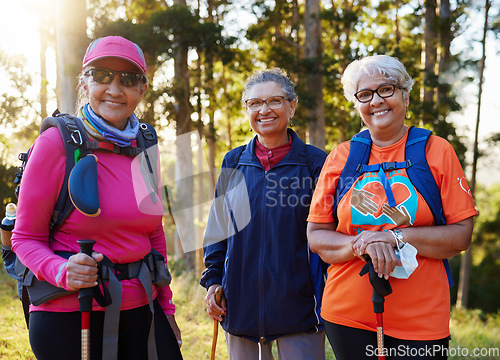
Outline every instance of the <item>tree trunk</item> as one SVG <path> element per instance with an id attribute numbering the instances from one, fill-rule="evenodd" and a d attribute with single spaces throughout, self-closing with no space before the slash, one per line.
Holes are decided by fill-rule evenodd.
<path id="1" fill-rule="evenodd" d="M 484 22 L 483 37 L 481 42 L 482 46 L 482 56 L 479 65 L 478 103 L 476 123 L 475 132 L 472 174 L 470 189 L 473 197 L 475 193 L 476 180 L 477 164 L 479 154 L 478 147 L 478 136 L 480 119 L 481 101 L 483 86 L 484 73 L 486 57 L 486 39 L 488 28 L 488 15 L 491 4 L 490 0 L 486 0 L 485 5 L 485 13 Z M 467 251 L 463 255 L 461 265 L 458 291 L 457 298 L 457 308 L 468 308 L 468 298 L 470 274 L 470 269 L 472 257 L 471 253 L 472 249 L 472 242 L 471 245 Z"/>
<path id="2" fill-rule="evenodd" d="M 206 135 L 209 151 L 209 163 L 210 169 L 215 169 L 216 145 L 215 114 L 216 104 L 214 90 L 214 57 L 211 49 L 207 49 L 206 54 L 206 89 L 208 97 L 210 101 L 208 109 L 209 121 L 208 132 Z M 215 9 L 215 0 L 208 0 L 208 14 L 207 21 L 213 22 L 214 20 L 213 13 Z"/>
<path id="3" fill-rule="evenodd" d="M 436 77 L 435 68 L 437 56 L 437 28 L 436 24 L 437 18 L 436 10 L 437 6 L 436 0 L 425 0 L 425 16 L 424 35 L 422 47 L 423 82 L 421 90 L 422 112 L 422 117 L 421 117 L 423 125 L 432 123 L 436 120 L 435 113 L 435 100 L 436 90 L 435 83 Z"/>
<path id="4" fill-rule="evenodd" d="M 453 76 L 456 74 L 451 74 L 449 70 L 450 59 L 451 55 L 450 50 L 451 42 L 453 37 L 451 27 L 451 12 L 449 0 L 440 0 L 439 9 L 439 34 L 438 59 L 438 73 L 440 88 L 440 90 L 437 95 L 436 109 L 440 110 L 441 103 L 445 103 L 445 99 L 449 97 L 450 93 L 447 85 L 453 83 Z M 441 121 L 446 119 L 446 111 L 440 111 L 440 115 L 442 116 Z"/>
<path id="5" fill-rule="evenodd" d="M 202 90 L 204 87 L 203 83 L 202 66 L 203 60 L 201 51 L 198 51 L 198 58 L 196 72 L 196 95 L 197 99 L 196 108 L 196 112 L 198 115 L 197 128 L 199 137 L 197 147 L 197 174 L 201 174 L 205 171 L 204 164 L 203 139 L 205 135 L 203 119 L 204 111 L 203 112 L 202 98 L 203 94 Z M 202 244 L 204 231 L 203 221 L 205 214 L 205 208 L 203 199 L 204 189 L 204 182 L 205 176 L 198 176 L 196 183 L 196 196 L 198 197 L 197 202 L 198 204 L 196 208 L 197 212 L 196 235 L 198 244 Z M 196 249 L 196 261 L 195 263 L 196 273 L 200 273 L 203 269 L 203 252 L 202 248 Z"/>
<path id="6" fill-rule="evenodd" d="M 81 70 L 82 61 L 85 51 L 85 46 L 87 42 L 86 31 L 86 0 L 56 0 L 56 15 L 54 16 L 56 29 L 57 69 L 57 97 L 58 109 L 62 112 L 74 113 L 76 101 L 76 93 L 77 77 Z"/>
<path id="7" fill-rule="evenodd" d="M 39 30 L 40 40 L 40 111 L 41 121 L 47 117 L 47 78 L 46 69 L 47 71 L 46 62 L 47 40 L 48 32 L 44 27 L 43 29 L 44 24 L 40 24 Z"/>
<path id="8" fill-rule="evenodd" d="M 226 123 L 227 139 L 226 143 L 227 145 L 227 149 L 229 150 L 233 148 L 232 135 L 231 136 L 232 131 L 231 120 L 231 109 L 228 107 L 226 107 Z M 230 89 L 228 85 L 228 81 L 226 75 L 226 68 L 223 63 L 222 65 L 221 78 L 221 82 L 224 93 L 228 94 Z"/>
<path id="9" fill-rule="evenodd" d="M 400 19 L 399 13 L 398 10 L 400 9 L 400 5 L 399 1 L 396 0 L 394 5 L 395 13 L 394 22 L 393 26 L 395 37 L 395 45 L 394 56 L 398 58 L 401 58 L 401 47 L 400 49 L 401 44 L 400 44 L 402 36 L 401 34 Z"/>
<path id="10" fill-rule="evenodd" d="M 195 271 L 195 253 L 196 245 L 192 243 L 195 241 L 193 197 L 194 182 L 193 179 L 193 159 L 191 143 L 189 136 L 183 135 L 192 131 L 191 114 L 189 99 L 189 94 L 188 49 L 184 46 L 178 44 L 174 62 L 175 79 L 173 86 L 173 91 L 176 102 L 175 110 L 176 132 L 177 137 L 176 142 L 176 151 L 177 155 L 176 170 L 177 196 L 179 206 L 177 210 L 179 210 L 176 219 L 177 230 L 184 254 L 177 243 L 175 249 L 177 258 L 184 258 L 187 271 Z M 186 6 L 186 0 L 176 0 L 175 5 Z"/>
<path id="11" fill-rule="evenodd" d="M 306 76 L 306 91 L 314 96 L 315 100 L 315 104 L 306 109 L 306 117 L 308 121 L 309 135 L 309 142 L 314 145 L 325 150 L 326 139 L 325 141 L 325 121 L 324 114 L 323 83 L 321 57 L 321 9 L 319 0 L 306 0 L 305 21 L 305 29 L 306 33 L 305 40 L 305 58 L 309 65 L 309 70 Z"/>
<path id="12" fill-rule="evenodd" d="M 439 75 L 446 74 L 448 68 L 448 64 L 451 56 L 450 49 L 452 39 L 451 20 L 451 13 L 450 4 L 449 0 L 440 0 L 439 15 L 439 37 L 440 41 L 439 52 Z"/>

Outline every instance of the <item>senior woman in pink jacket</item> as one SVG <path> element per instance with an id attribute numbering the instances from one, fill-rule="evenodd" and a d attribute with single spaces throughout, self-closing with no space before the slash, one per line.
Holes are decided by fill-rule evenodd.
<path id="1" fill-rule="evenodd" d="M 61 225 L 51 231 L 49 224 L 63 182 L 66 163 L 65 145 L 57 128 L 52 127 L 42 133 L 33 146 L 23 177 L 23 182 L 18 204 L 17 221 L 12 240 L 14 251 L 22 262 L 38 279 L 69 291 L 67 295 L 30 308 L 29 325 L 30 344 L 38 360 L 80 360 L 80 316 L 77 290 L 97 286 L 98 263 L 106 259 L 111 262 L 111 273 L 115 273 L 122 293 L 111 292 L 112 303 L 119 308 L 115 320 L 108 320 L 108 307 L 102 307 L 94 301 L 90 322 L 90 355 L 92 359 L 180 359 L 180 332 L 175 320 L 171 289 L 167 286 L 162 287 L 142 282 L 141 275 L 124 274 L 123 269 L 142 268 L 144 259 L 154 248 L 166 258 L 166 243 L 162 225 L 162 204 L 157 192 L 148 192 L 147 181 L 135 181 L 141 172 L 134 164 L 135 156 L 124 154 L 121 148 L 136 148 L 141 135 L 140 124 L 134 113 L 147 88 L 146 65 L 142 51 L 136 44 L 122 37 L 110 36 L 95 40 L 90 44 L 85 55 L 79 84 L 82 103 L 76 116 L 82 121 L 90 141 L 100 143 L 99 149 L 91 151 L 97 157 L 97 178 L 100 214 L 86 214 L 74 210 Z M 96 241 L 92 257 L 79 252 L 78 239 L 91 239 Z M 58 255 L 62 252 L 73 254 L 68 258 Z"/>

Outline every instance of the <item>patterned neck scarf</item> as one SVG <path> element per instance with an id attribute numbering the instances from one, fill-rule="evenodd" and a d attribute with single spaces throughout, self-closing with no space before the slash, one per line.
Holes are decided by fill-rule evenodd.
<path id="1" fill-rule="evenodd" d="M 137 138 L 139 130 L 139 122 L 135 114 L 133 114 L 129 117 L 125 130 L 120 130 L 110 125 L 101 117 L 94 113 L 89 104 L 88 103 L 79 109 L 78 115 L 83 120 L 85 128 L 90 135 L 101 141 L 108 141 L 121 147 L 130 146 L 132 141 Z"/>

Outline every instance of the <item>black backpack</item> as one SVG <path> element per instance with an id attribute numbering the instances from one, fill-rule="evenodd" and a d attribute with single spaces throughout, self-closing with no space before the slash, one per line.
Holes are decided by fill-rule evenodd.
<path id="1" fill-rule="evenodd" d="M 57 127 L 61 134 L 64 143 L 66 156 L 66 166 L 64 180 L 54 208 L 49 226 L 51 235 L 55 229 L 63 223 L 75 208 L 71 200 L 68 189 L 69 179 L 72 170 L 78 161 L 92 152 L 92 150 L 104 150 L 126 155 L 131 156 L 136 156 L 144 152 L 149 171 L 152 175 L 154 172 L 151 160 L 146 149 L 157 144 L 157 136 L 155 130 L 151 125 L 144 123 L 140 123 L 140 133 L 137 138 L 137 147 L 128 146 L 122 147 L 105 142 L 90 141 L 87 136 L 87 133 L 81 119 L 56 110 L 51 117 L 46 118 L 42 123 L 40 133 L 52 127 Z M 16 262 L 16 273 L 23 279 L 22 300 L 26 323 L 29 324 L 29 307 L 31 300 L 28 294 L 26 286 L 26 282 L 30 282 L 30 272 L 18 259 Z M 24 170 L 28 162 L 31 148 L 27 152 L 19 154 L 19 159 L 23 164 L 19 167 L 14 181 L 17 185 L 16 192 L 17 197 L 21 189 L 21 182 Z M 65 292 L 65 289 L 58 289 L 61 294 Z"/>

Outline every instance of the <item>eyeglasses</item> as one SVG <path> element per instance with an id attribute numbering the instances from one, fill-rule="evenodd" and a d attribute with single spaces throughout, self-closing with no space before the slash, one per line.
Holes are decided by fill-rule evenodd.
<path id="1" fill-rule="evenodd" d="M 126 87 L 130 87 L 135 85 L 146 77 L 143 74 L 135 72 L 123 71 L 114 71 L 109 69 L 99 68 L 95 68 L 89 70 L 85 72 L 85 75 L 91 75 L 96 82 L 103 84 L 110 84 L 113 80 L 116 75 L 119 75 L 119 80 L 122 85 Z"/>
<path id="2" fill-rule="evenodd" d="M 385 84 L 380 86 L 374 90 L 368 89 L 364 89 L 357 92 L 354 95 L 360 103 L 365 103 L 370 102 L 373 98 L 375 92 L 382 98 L 386 98 L 391 97 L 394 93 L 396 88 L 401 88 L 395 85 L 389 84 Z"/>
<path id="3" fill-rule="evenodd" d="M 266 99 L 253 98 L 251 99 L 246 100 L 245 103 L 248 108 L 253 111 L 260 111 L 264 103 L 266 104 L 269 109 L 274 110 L 279 109 L 283 106 L 284 100 L 289 100 L 283 96 L 273 96 Z"/>

